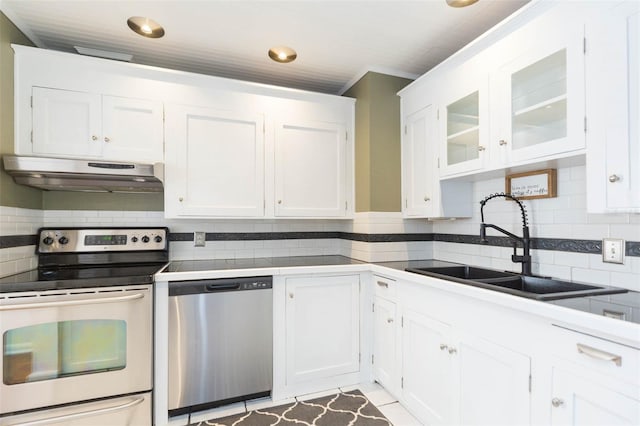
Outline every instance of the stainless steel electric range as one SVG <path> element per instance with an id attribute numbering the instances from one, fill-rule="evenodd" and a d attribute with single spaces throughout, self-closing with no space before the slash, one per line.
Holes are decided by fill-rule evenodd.
<path id="1" fill-rule="evenodd" d="M 168 230 L 164 228 L 44 228 L 39 230 L 37 247 L 38 269 L 0 279 L 0 331 L 2 335 L 0 425 L 42 423 L 73 425 L 110 424 L 151 425 L 151 398 L 153 370 L 153 275 L 168 262 Z"/>

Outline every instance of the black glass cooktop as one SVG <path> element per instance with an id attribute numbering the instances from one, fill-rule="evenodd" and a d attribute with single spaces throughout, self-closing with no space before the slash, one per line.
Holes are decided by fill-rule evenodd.
<path id="1" fill-rule="evenodd" d="M 119 286 L 124 285 L 147 284 L 153 283 L 153 275 L 166 265 L 166 263 L 153 263 L 149 264 L 125 265 L 92 266 L 51 268 L 37 269 L 2 278 L 0 278 L 0 293 L 27 291 L 36 291 L 90 287 Z"/>

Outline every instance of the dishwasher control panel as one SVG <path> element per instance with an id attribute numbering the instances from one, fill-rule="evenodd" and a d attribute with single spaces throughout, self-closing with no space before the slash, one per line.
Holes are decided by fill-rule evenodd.
<path id="1" fill-rule="evenodd" d="M 272 288 L 272 284 L 271 280 L 254 280 L 256 281 L 244 282 L 240 284 L 240 289 L 242 290 L 265 289 Z"/>

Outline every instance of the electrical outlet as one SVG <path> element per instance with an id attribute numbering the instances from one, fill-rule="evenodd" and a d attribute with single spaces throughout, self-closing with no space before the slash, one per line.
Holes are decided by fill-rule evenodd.
<path id="1" fill-rule="evenodd" d="M 602 240 L 602 244 L 603 262 L 621 264 L 623 264 L 624 246 L 624 240 L 620 239 L 606 238 Z"/>
<path id="2" fill-rule="evenodd" d="M 194 232 L 194 246 L 197 247 L 204 247 L 206 243 L 206 233 L 204 232 Z"/>

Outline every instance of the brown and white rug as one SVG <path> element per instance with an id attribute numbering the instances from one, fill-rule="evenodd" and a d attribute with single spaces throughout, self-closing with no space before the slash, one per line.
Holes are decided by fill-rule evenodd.
<path id="1" fill-rule="evenodd" d="M 391 424 L 377 408 L 358 390 L 355 390 L 339 394 L 262 409 L 192 424 L 191 426 L 272 426 L 279 425 L 334 426 L 391 426 Z"/>

